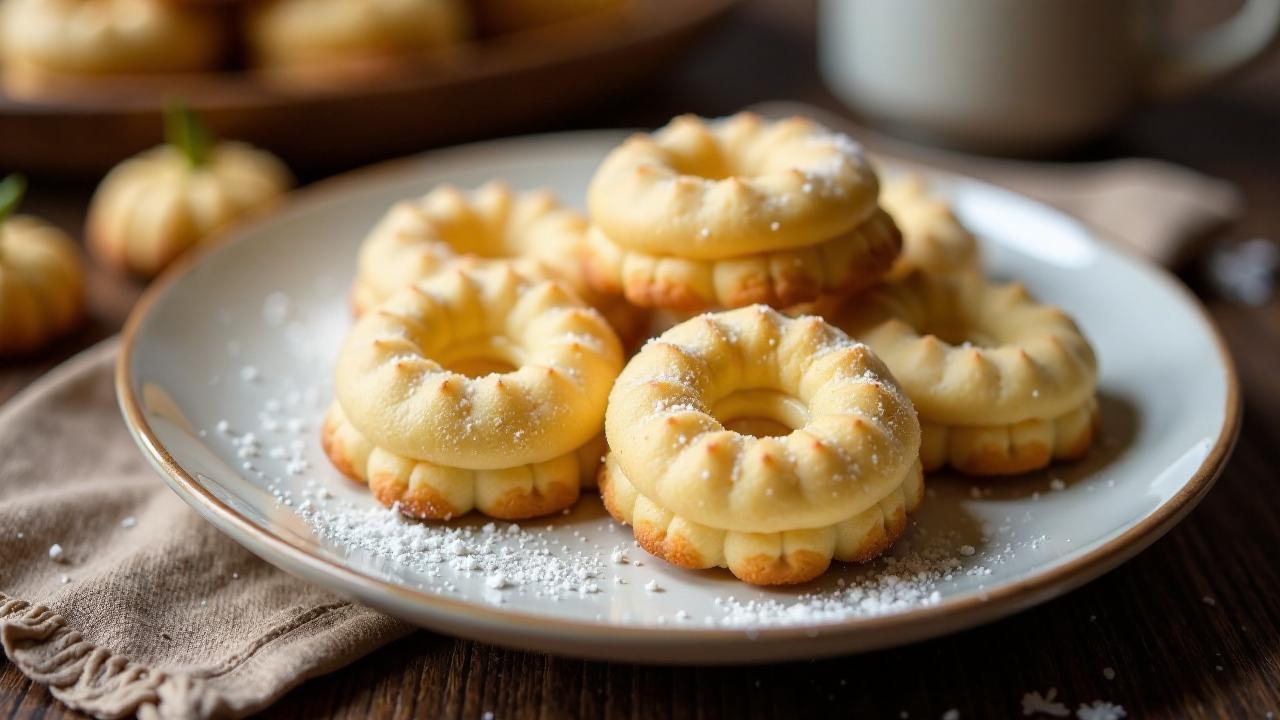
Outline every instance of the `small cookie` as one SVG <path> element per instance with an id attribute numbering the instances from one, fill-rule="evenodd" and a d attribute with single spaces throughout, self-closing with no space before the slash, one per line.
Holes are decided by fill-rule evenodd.
<path id="1" fill-rule="evenodd" d="M 590 474 L 599 460 L 598 436 L 610 387 L 623 362 L 619 339 L 602 316 L 557 281 L 530 279 L 505 265 L 454 268 L 407 287 L 360 317 L 343 346 L 338 359 L 335 390 L 341 411 L 326 424 L 326 448 L 337 466 L 351 477 L 366 478 L 379 499 L 417 517 L 446 518 L 474 509 L 503 519 L 530 517 L 560 510 L 576 500 L 583 473 Z"/>
<path id="2" fill-rule="evenodd" d="M 974 273 L 943 276 L 916 273 L 905 279 L 870 290 L 828 316 L 834 323 L 874 349 L 898 379 L 918 411 L 923 434 L 922 457 L 926 471 L 948 465 L 968 474 L 987 475 L 1017 474 L 1083 455 L 1097 435 L 1099 420 L 1096 392 L 1098 373 L 1094 351 L 1073 320 L 1062 309 L 1036 303 L 1021 284 L 992 285 Z"/>

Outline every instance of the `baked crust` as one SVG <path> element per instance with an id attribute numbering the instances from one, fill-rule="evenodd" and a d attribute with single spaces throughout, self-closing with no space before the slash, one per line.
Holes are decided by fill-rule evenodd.
<path id="1" fill-rule="evenodd" d="M 1011 425 L 993 426 L 948 426 L 922 422 L 922 462 L 926 471 L 935 471 L 947 465 L 969 475 L 1013 475 L 1041 469 L 1055 462 L 1079 459 L 1086 454 L 1100 432 L 1101 420 L 1096 397 L 1091 397 L 1081 406 L 1055 418 L 1045 419 L 1032 419 Z"/>
<path id="2" fill-rule="evenodd" d="M 865 563 L 885 552 L 907 528 L 907 514 L 917 509 L 923 497 L 923 475 L 919 461 L 914 462 L 897 484 L 871 506 L 830 526 L 759 533 L 714 529 L 665 510 L 636 490 L 611 452 L 599 472 L 600 494 L 607 510 L 617 521 L 632 526 L 637 543 L 646 551 L 678 567 L 696 570 L 723 566 L 744 582 L 759 585 L 783 585 L 807 582 L 825 573 L 832 560 Z"/>
<path id="3" fill-rule="evenodd" d="M 622 295 L 636 306 L 693 313 L 714 308 L 734 308 L 758 303 L 781 307 L 811 301 L 824 294 L 849 294 L 876 284 L 894 263 L 903 242 L 891 216 L 881 211 L 848 233 L 816 245 L 715 260 L 703 260 L 672 256 L 656 256 L 623 247 L 611 241 L 597 226 L 588 231 L 584 254 L 584 266 L 588 283 L 597 293 Z"/>
<path id="4" fill-rule="evenodd" d="M 509 520 L 527 519 L 560 511 L 576 502 L 582 488 L 593 487 L 604 449 L 603 435 L 597 435 L 585 444 L 551 460 L 517 467 L 488 470 L 476 470 L 443 466 L 403 457 L 374 445 L 355 428 L 345 416 L 340 405 L 334 402 L 326 414 L 321 433 L 324 451 L 336 468 L 354 481 L 367 484 L 371 492 L 380 503 L 417 519 L 448 520 L 475 510 L 492 517 Z"/>

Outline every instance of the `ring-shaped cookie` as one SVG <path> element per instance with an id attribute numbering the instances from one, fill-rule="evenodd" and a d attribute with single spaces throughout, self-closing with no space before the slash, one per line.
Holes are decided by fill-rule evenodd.
<path id="1" fill-rule="evenodd" d="M 787 539 L 813 532 L 826 539 L 836 538 L 836 530 L 911 483 L 911 473 L 918 473 L 919 427 L 912 405 L 871 350 L 814 316 L 791 319 L 764 305 L 693 317 L 653 340 L 628 362 L 611 391 L 605 424 L 606 434 L 618 470 L 635 493 L 690 527 L 725 531 L 725 542 L 742 543 L 742 553 L 726 548 L 724 557 L 731 570 L 747 581 L 765 584 L 802 582 L 824 571 L 834 553 L 809 551 L 826 547 L 806 542 L 794 558 L 787 551 Z M 663 546 L 650 542 L 649 549 L 663 556 Z M 628 512 L 618 504 L 613 510 L 625 518 Z M 763 550 L 771 542 L 776 553 Z"/>
<path id="2" fill-rule="evenodd" d="M 1054 460 L 1076 458 L 1088 450 L 1099 424 L 1096 390 L 1098 371 L 1094 351 L 1073 320 L 1060 308 L 1036 303 L 1021 284 L 990 284 L 974 272 L 943 277 L 916 273 L 905 279 L 870 290 L 827 317 L 854 337 L 870 345 L 892 371 L 918 410 L 923 432 L 922 457 L 926 471 L 947 464 L 969 474 L 1013 474 L 1044 467 Z"/>
<path id="3" fill-rule="evenodd" d="M 814 300 L 824 294 L 848 294 L 877 283 L 894 262 L 903 242 L 891 216 L 881 210 L 854 230 L 831 240 L 805 247 L 772 251 L 719 260 L 702 260 L 671 256 L 656 256 L 622 247 L 610 240 L 598 226 L 588 232 L 584 252 L 584 267 L 588 282 L 598 293 L 621 294 L 635 306 L 694 312 L 717 307 L 734 308 L 758 303 L 781 307 Z"/>
<path id="4" fill-rule="evenodd" d="M 502 181 L 492 181 L 470 192 L 448 185 L 438 186 L 422 197 L 396 203 L 362 241 L 351 297 L 357 315 L 380 303 L 396 291 L 447 267 L 505 264 L 530 277 L 560 280 L 600 311 L 627 345 L 640 340 L 648 321 L 646 312 L 625 302 L 620 294 L 601 294 L 588 286 L 581 263 L 587 222 L 579 213 L 560 205 L 549 190 L 514 192 Z"/>
<path id="5" fill-rule="evenodd" d="M 770 122 L 748 112 L 712 122 L 691 115 L 679 116 L 653 134 L 635 134 L 607 156 L 594 175 L 587 194 L 591 218 L 614 243 L 649 254 L 711 260 L 813 245 L 847 233 L 875 213 L 879 181 L 858 144 L 843 134 L 834 133 L 803 117 Z"/>
<path id="6" fill-rule="evenodd" d="M 417 464 L 467 472 L 466 478 L 534 481 L 539 465 L 575 453 L 598 434 L 610 387 L 623 362 L 618 338 L 601 315 L 559 282 L 527 278 L 502 265 L 482 268 L 456 268 L 432 276 L 401 291 L 359 319 L 344 344 L 337 362 L 335 391 L 345 419 L 371 446 L 402 462 L 401 470 Z M 376 473 L 366 473 L 372 486 Z"/>
<path id="7" fill-rule="evenodd" d="M 917 270 L 931 274 L 943 274 L 972 271 L 978 267 L 978 248 L 976 239 L 958 219 L 946 201 L 931 192 L 919 175 L 909 175 L 887 181 L 883 185 L 879 200 L 880 206 L 892 216 L 902 234 L 902 250 L 886 278 L 892 280 L 902 278 Z"/>
<path id="8" fill-rule="evenodd" d="M 585 287 L 579 257 L 587 222 L 580 214 L 560 205 L 549 190 L 514 192 L 502 181 L 491 181 L 472 191 L 463 191 L 451 185 L 439 185 L 421 197 L 402 201 L 392 206 L 363 240 L 359 251 L 353 299 L 358 312 L 372 307 L 399 290 L 461 259 L 472 265 L 507 264 L 530 276 L 561 280 L 580 293 Z"/>

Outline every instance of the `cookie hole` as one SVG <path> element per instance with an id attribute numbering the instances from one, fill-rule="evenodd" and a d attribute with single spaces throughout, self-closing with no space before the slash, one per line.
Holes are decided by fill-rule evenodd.
<path id="1" fill-rule="evenodd" d="M 730 151 L 719 140 L 709 139 L 705 142 L 671 151 L 666 160 L 677 173 L 713 181 L 725 180 L 731 177 L 753 177 L 765 171 L 767 162 L 761 162 L 761 158 L 747 158 Z"/>
<path id="2" fill-rule="evenodd" d="M 457 343 L 448 348 L 437 360 L 446 370 L 473 378 L 482 377 L 493 374 L 503 374 L 515 371 L 523 364 L 524 356 L 523 350 L 508 338 L 500 336 L 494 336 Z"/>
<path id="3" fill-rule="evenodd" d="M 1000 345 L 996 338 L 979 327 L 960 325 L 952 325 L 927 328 L 926 332 L 936 337 L 940 340 L 953 346 L 974 346 L 982 348 L 988 348 Z"/>
<path id="4" fill-rule="evenodd" d="M 718 401 L 711 409 L 711 413 L 728 430 L 756 437 L 778 437 L 787 435 L 808 422 L 808 410 L 800 400 L 786 393 L 770 389 L 746 389 L 736 391 Z"/>
<path id="5" fill-rule="evenodd" d="M 437 237 L 459 254 L 468 255 L 489 259 L 506 259 L 523 255 L 524 249 L 521 244 L 518 228 L 510 227 L 505 216 L 489 219 L 471 215 L 449 223 L 437 223 L 436 229 Z"/>
<path id="6" fill-rule="evenodd" d="M 735 168 L 723 154 L 718 152 L 709 152 L 697 157 L 672 157 L 671 165 L 679 174 L 693 176 L 708 180 L 715 181 L 723 180 L 733 176 L 742 174 L 739 168 Z"/>

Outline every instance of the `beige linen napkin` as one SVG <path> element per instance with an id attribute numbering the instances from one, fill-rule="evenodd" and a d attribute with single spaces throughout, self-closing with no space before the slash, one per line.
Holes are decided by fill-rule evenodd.
<path id="1" fill-rule="evenodd" d="M 115 344 L 111 341 L 73 359 L 0 409 L 0 640 L 8 657 L 27 675 L 50 686 L 54 695 L 73 707 L 99 716 L 194 717 L 239 716 L 264 707 L 305 679 L 334 670 L 410 630 L 403 624 L 336 597 L 263 563 L 205 523 L 183 504 L 146 465 L 120 420 L 110 380 Z M 928 160 L 1022 189 L 1062 206 L 1166 264 L 1181 256 L 1193 239 L 1234 217 L 1239 201 L 1229 186 L 1181 168 L 1144 161 L 1122 161 L 1084 166 L 1043 166 L 945 157 Z M 819 113 L 813 107 L 775 104 L 761 110 L 770 114 Z M 909 156 L 891 143 L 869 141 L 874 149 Z M 835 128 L 847 125 L 836 117 L 821 118 Z M 61 562 L 49 556 L 54 544 L 61 547 Z"/>
<path id="2" fill-rule="evenodd" d="M 0 409 L 0 641 L 10 661 L 68 705 L 99 717 L 235 717 L 261 709 L 304 680 L 331 671 L 410 631 L 407 625 L 283 573 L 261 561 L 198 517 L 154 474 L 127 433 L 116 404 L 112 378 L 117 341 L 108 340 L 62 365 Z M 61 558 L 50 557 L 56 545 Z"/>

